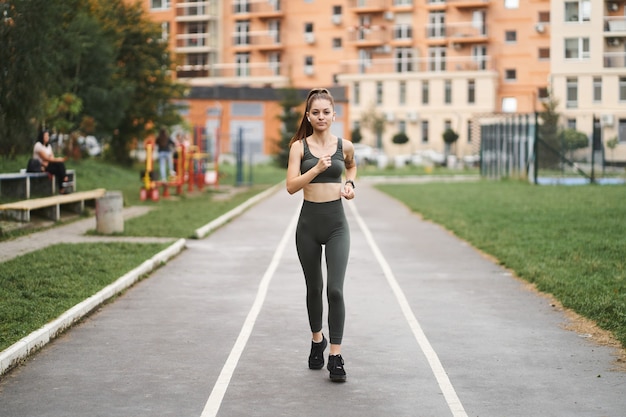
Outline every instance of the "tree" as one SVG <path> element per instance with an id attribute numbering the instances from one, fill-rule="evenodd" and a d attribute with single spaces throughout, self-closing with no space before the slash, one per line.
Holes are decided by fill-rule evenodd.
<path id="1" fill-rule="evenodd" d="M 617 146 L 619 142 L 619 140 L 617 136 L 614 136 L 614 137 L 610 139 L 606 142 L 606 146 L 611 150 L 611 160 L 614 161 L 614 155 L 613 157 L 614 150 Z"/>
<path id="2" fill-rule="evenodd" d="M 561 115 L 557 112 L 558 101 L 550 91 L 548 99 L 542 101 L 543 110 L 539 115 L 541 122 L 538 129 L 539 137 L 541 141 L 538 145 L 538 153 L 536 156 L 539 167 L 544 168 L 556 168 L 560 162 L 560 157 L 558 153 L 560 146 L 560 140 L 558 130 L 558 123 Z"/>
<path id="3" fill-rule="evenodd" d="M 398 132 L 393 136 L 392 141 L 395 144 L 404 144 L 408 142 L 409 142 L 409 138 L 406 134 L 405 132 Z"/>
<path id="4" fill-rule="evenodd" d="M 297 109 L 301 102 L 301 101 L 298 95 L 298 90 L 292 87 L 281 90 L 282 99 L 280 103 L 284 111 L 277 117 L 282 121 L 280 145 L 280 149 L 276 156 L 276 161 L 279 166 L 283 168 L 287 168 L 289 155 L 289 143 L 295 134 L 298 128 L 298 122 L 302 119 L 302 114 Z"/>
<path id="5" fill-rule="evenodd" d="M 450 153 L 449 152 L 450 147 L 458 140 L 459 136 L 460 135 L 453 130 L 454 129 L 448 128 L 443 132 L 442 136 L 443 140 L 446 145 L 446 154 Z"/>
<path id="6" fill-rule="evenodd" d="M 111 137 L 109 158 L 123 164 L 132 163 L 129 153 L 131 145 L 135 140 L 142 139 L 153 130 L 155 126 L 173 126 L 181 123 L 180 106 L 174 101 L 184 95 L 185 87 L 173 81 L 170 75 L 172 64 L 167 43 L 161 40 L 161 27 L 148 19 L 139 2 L 129 5 L 125 4 L 123 0 L 95 0 L 93 11 L 103 26 L 105 32 L 116 47 L 114 56 L 115 68 L 112 80 L 120 82 L 123 87 L 115 96 L 119 100 L 119 104 L 125 106 L 124 113 Z M 128 91 L 127 96 L 121 95 L 122 91 Z"/>
<path id="7" fill-rule="evenodd" d="M 36 131 L 41 126 L 46 106 L 45 98 L 51 94 L 61 76 L 60 72 L 62 57 L 58 52 L 59 40 L 64 38 L 63 29 L 66 23 L 74 17 L 74 11 L 82 0 L 52 1 L 45 0 L 32 0 L 28 1 L 0 1 L 0 155 L 11 157 L 31 150 Z"/>
<path id="8" fill-rule="evenodd" d="M 362 139 L 362 134 L 360 128 L 359 129 L 358 127 L 354 129 L 351 134 L 351 141 L 354 143 L 360 143 Z"/>
<path id="9" fill-rule="evenodd" d="M 562 134 L 565 149 L 569 151 L 570 155 L 570 160 L 573 160 L 573 155 L 576 150 L 579 149 L 585 148 L 589 146 L 589 139 L 586 134 L 583 133 L 574 129 L 565 129 Z"/>
<path id="10" fill-rule="evenodd" d="M 384 133 L 386 122 L 385 116 L 377 111 L 376 106 L 372 103 L 369 110 L 361 114 L 361 125 L 374 133 L 376 137 L 376 146 L 378 149 L 382 149 L 382 134 Z"/>

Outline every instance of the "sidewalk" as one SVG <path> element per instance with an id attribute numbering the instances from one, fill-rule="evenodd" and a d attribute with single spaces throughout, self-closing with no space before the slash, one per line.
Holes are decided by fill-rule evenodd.
<path id="1" fill-rule="evenodd" d="M 6 416 L 194 416 L 373 416 L 463 417 L 594 416 L 623 417 L 626 406 L 626 373 L 615 371 L 613 351 L 564 328 L 569 319 L 508 272 L 438 226 L 421 220 L 404 206 L 361 181 L 356 201 L 344 203 L 352 234 L 351 258 L 345 285 L 347 316 L 343 352 L 349 379 L 345 384 L 330 383 L 327 371 L 309 371 L 306 366 L 310 338 L 304 302 L 304 284 L 294 245 L 293 228 L 302 198 L 280 190 L 214 231 L 209 238 L 186 241 L 186 249 L 125 293 L 64 334 L 0 382 L 0 411 Z"/>

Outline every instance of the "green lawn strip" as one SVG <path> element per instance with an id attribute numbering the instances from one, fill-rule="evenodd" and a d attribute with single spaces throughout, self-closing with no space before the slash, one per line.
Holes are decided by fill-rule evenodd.
<path id="1" fill-rule="evenodd" d="M 442 225 L 484 252 L 492 255 L 522 278 L 537 285 L 538 290 L 554 295 L 563 305 L 596 322 L 601 327 L 612 332 L 626 348 L 626 186 L 534 186 L 526 183 L 513 181 L 495 182 L 480 181 L 475 183 L 458 183 L 379 185 L 381 190 L 402 201 L 425 218 Z"/>
<path id="2" fill-rule="evenodd" d="M 0 263 L 0 351 L 5 349 L 22 338 L 54 319 L 70 308 L 88 298 L 169 246 L 171 244 L 101 243 L 83 243 L 79 244 L 59 244 Z"/>
<path id="3" fill-rule="evenodd" d="M 130 219 L 125 221 L 123 235 L 132 236 L 177 237 L 188 238 L 193 236 L 194 231 L 236 207 L 255 195 L 269 188 L 270 186 L 260 185 L 240 190 L 225 199 L 220 198 L 216 193 L 207 192 L 203 194 L 186 197 L 184 196 L 168 200 L 164 199 L 155 204 L 153 209 L 146 215 Z"/>

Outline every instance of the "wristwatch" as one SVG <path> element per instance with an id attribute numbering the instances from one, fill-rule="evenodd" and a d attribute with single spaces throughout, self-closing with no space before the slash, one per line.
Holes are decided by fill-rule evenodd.
<path id="1" fill-rule="evenodd" d="M 354 181 L 350 180 L 346 180 L 345 183 L 346 184 L 351 184 L 352 188 L 354 189 L 356 188 L 355 185 Z"/>

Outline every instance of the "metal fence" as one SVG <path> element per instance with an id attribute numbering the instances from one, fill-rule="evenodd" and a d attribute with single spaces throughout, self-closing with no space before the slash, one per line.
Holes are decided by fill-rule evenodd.
<path id="1" fill-rule="evenodd" d="M 601 122 L 594 116 L 591 132 L 583 132 L 568 127 L 557 119 L 553 124 L 541 123 L 539 113 L 533 114 L 497 115 L 485 116 L 481 118 L 480 169 L 481 176 L 493 179 L 510 178 L 527 179 L 536 184 L 571 184 L 624 182 L 624 171 L 610 167 L 605 164 Z"/>

